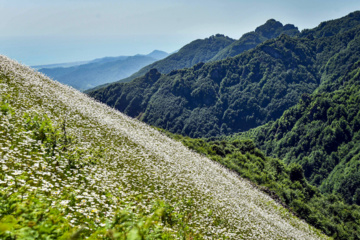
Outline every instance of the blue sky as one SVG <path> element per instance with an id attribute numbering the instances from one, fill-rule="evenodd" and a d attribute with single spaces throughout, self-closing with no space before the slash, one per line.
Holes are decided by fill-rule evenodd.
<path id="1" fill-rule="evenodd" d="M 46 64 L 87 60 L 107 56 L 133 55 L 138 53 L 145 54 L 155 49 L 171 52 L 196 39 L 203 38 L 219 33 L 238 39 L 243 34 L 253 30 L 267 20 L 273 18 L 285 24 L 292 23 L 300 29 L 316 27 L 320 22 L 341 17 L 360 8 L 360 0 L 285 0 L 255 0 L 251 1 L 237 0 L 101 0 L 0 0 L 1 19 L 0 24 L 0 54 L 4 54 L 27 65 Z"/>

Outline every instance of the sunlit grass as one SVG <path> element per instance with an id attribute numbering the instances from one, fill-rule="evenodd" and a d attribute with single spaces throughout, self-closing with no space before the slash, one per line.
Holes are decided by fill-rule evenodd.
<path id="1" fill-rule="evenodd" d="M 187 239 L 296 239 L 316 239 L 325 237 L 305 223 L 297 219 L 262 193 L 255 189 L 247 182 L 214 162 L 187 149 L 179 142 L 173 141 L 157 131 L 106 106 L 96 102 L 79 92 L 51 80 L 5 57 L 1 57 L 0 64 L 2 75 L 0 79 L 1 109 L 0 141 L 1 173 L 0 177 L 1 195 L 0 233 L 10 239 L 28 234 L 45 234 L 54 238 L 85 235 L 94 238 L 124 239 L 131 236 L 136 240 L 146 235 L 148 239 Z"/>

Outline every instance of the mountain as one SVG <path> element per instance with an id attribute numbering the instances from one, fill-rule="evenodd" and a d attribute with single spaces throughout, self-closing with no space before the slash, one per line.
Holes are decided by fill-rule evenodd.
<path id="1" fill-rule="evenodd" d="M 216 34 L 208 38 L 202 39 L 198 39 L 188 44 L 183 47 L 178 51 L 159 61 L 153 63 L 144 67 L 137 72 L 133 74 L 129 77 L 123 79 L 119 82 L 129 82 L 134 79 L 141 76 L 145 75 L 148 71 L 154 68 L 158 69 L 162 73 L 168 73 L 173 70 L 191 67 L 196 64 L 202 62 L 207 62 L 212 58 L 220 51 L 235 41 L 235 40 L 220 34 Z"/>
<path id="2" fill-rule="evenodd" d="M 203 40 L 196 40 L 183 47 L 177 52 L 160 61 L 158 61 L 143 68 L 129 77 L 121 80 L 120 82 L 129 82 L 138 77 L 145 75 L 151 69 L 155 68 L 162 73 L 169 73 L 174 70 L 191 67 L 198 63 L 220 60 L 224 59 L 228 57 L 237 55 L 245 51 L 253 48 L 266 40 L 274 38 L 282 34 L 293 36 L 299 33 L 298 29 L 293 25 L 288 24 L 284 26 L 279 22 L 273 19 L 270 19 L 263 25 L 256 28 L 255 32 L 251 32 L 243 35 L 239 40 L 234 40 L 219 34 Z"/>
<path id="3" fill-rule="evenodd" d="M 154 68 L 143 77 L 136 79 L 129 83 L 115 83 L 107 87 L 90 92 L 89 95 L 131 116 L 136 117 L 152 125 L 177 133 L 194 137 L 207 137 L 243 131 L 260 125 L 277 118 L 288 108 L 297 103 L 298 98 L 304 93 L 312 93 L 318 86 L 320 79 L 313 65 L 315 61 L 310 40 L 306 39 L 293 39 L 283 34 L 279 39 L 269 41 L 258 47 L 235 57 L 220 61 L 206 64 L 198 64 L 188 69 L 174 71 L 167 75 L 161 74 Z"/>
<path id="4" fill-rule="evenodd" d="M 102 84 L 113 82 L 128 76 L 137 71 L 144 66 L 156 61 L 167 55 L 167 53 L 156 50 L 147 55 L 126 56 L 112 57 L 107 57 L 93 60 L 81 65 L 68 67 L 61 67 L 41 68 L 39 71 L 60 82 L 71 86 L 79 90 L 86 90 Z"/>
<path id="5" fill-rule="evenodd" d="M 360 147 L 360 97 L 360 12 L 356 11 L 342 18 L 321 23 L 317 28 L 305 30 L 293 37 L 286 35 L 266 41 L 254 48 L 234 57 L 211 63 L 199 64 L 189 69 L 173 71 L 169 74 L 161 74 L 155 69 L 127 84 L 118 84 L 90 93 L 95 98 L 101 100 L 127 114 L 174 133 L 195 137 L 211 137 L 197 140 L 182 137 L 184 144 L 222 164 L 243 176 L 264 187 L 264 191 L 272 193 L 308 222 L 335 239 L 360 239 L 359 211 L 360 195 L 359 159 Z M 243 157 L 244 149 L 251 149 L 258 158 Z M 256 150 L 255 145 L 264 152 Z"/>
<path id="6" fill-rule="evenodd" d="M 154 51 L 148 54 L 147 56 L 151 57 L 155 59 L 160 60 L 167 57 L 169 54 L 163 51 L 158 50 L 154 50 Z"/>
<path id="7" fill-rule="evenodd" d="M 281 206 L 242 178 L 209 159 L 186 148 L 182 144 L 167 137 L 153 128 L 126 116 L 113 109 L 94 101 L 82 93 L 50 79 L 1 55 L 0 57 L 0 141 L 1 145 L 0 154 L 1 171 L 0 176 L 0 238 L 5 239 L 86 239 L 120 238 L 127 239 L 239 239 L 243 238 L 272 239 L 327 239 L 327 237 L 294 216 Z M 247 156 L 256 158 L 254 153 L 247 152 Z"/>
<path id="8" fill-rule="evenodd" d="M 116 57 L 107 57 L 99 58 L 86 62 L 89 63 L 105 63 L 112 62 L 120 60 L 124 60 L 130 56 L 118 56 Z M 135 56 L 144 56 L 139 54 L 138 54 Z"/>
<path id="9" fill-rule="evenodd" d="M 261 43 L 267 40 L 275 38 L 281 35 L 281 34 L 285 34 L 290 36 L 294 36 L 299 34 L 298 28 L 291 24 L 286 24 L 285 26 L 281 23 L 273 19 L 270 19 L 264 24 L 256 28 L 255 31 L 244 34 L 239 40 L 235 41 L 215 55 L 211 60 L 212 61 L 221 60 L 226 58 L 235 56 L 247 50 L 251 49 L 255 47 Z"/>
<path id="10" fill-rule="evenodd" d="M 351 22 L 352 24 L 343 26 L 344 31 L 332 36 L 319 38 L 309 37 L 291 37 L 285 34 L 275 39 L 269 40 L 248 51 L 234 57 L 215 62 L 198 64 L 191 68 L 173 71 L 168 74 L 161 74 L 155 69 L 151 70 L 144 76 L 136 79 L 129 83 L 115 83 L 103 88 L 88 93 L 92 97 L 131 116 L 150 124 L 176 133 L 193 137 L 208 137 L 234 133 L 248 130 L 279 118 L 287 108 L 295 105 L 303 94 L 311 94 L 324 82 L 329 81 L 345 73 L 348 64 L 353 64 L 359 54 L 359 49 L 352 47 L 350 53 L 348 48 L 358 41 L 360 34 L 358 16 L 360 12 L 356 12 L 343 18 L 326 23 L 337 26 L 341 22 Z M 336 60 L 345 53 L 349 53 L 341 61 Z M 352 28 L 354 20 L 358 22 L 357 27 Z"/>

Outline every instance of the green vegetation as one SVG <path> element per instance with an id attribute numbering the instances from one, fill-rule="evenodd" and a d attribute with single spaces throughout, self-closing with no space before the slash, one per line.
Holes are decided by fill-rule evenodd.
<path id="1" fill-rule="evenodd" d="M 319 92 L 313 95 L 304 95 L 298 104 L 286 111 L 281 118 L 244 134 L 240 134 L 240 137 L 250 137 L 255 139 L 257 145 L 269 155 L 281 158 L 287 163 L 299 163 L 304 169 L 305 177 L 314 185 L 319 186 L 320 190 L 325 193 L 340 193 L 347 203 L 352 204 L 360 204 L 359 194 L 360 192 L 359 166 L 360 140 L 360 117 L 359 113 L 360 99 L 360 86 L 359 82 L 360 78 L 360 61 L 350 68 L 347 74 L 336 81 L 325 84 L 330 85 L 340 86 L 339 89 L 332 92 Z M 237 138 L 236 135 L 231 138 Z"/>
<path id="2" fill-rule="evenodd" d="M 1 134 L 0 141 L 3 150 L 15 153 L 16 158 L 9 157 L 5 152 L 0 153 L 2 166 L 2 171 L 0 175 L 0 238 L 5 240 L 20 239 L 86 239 L 125 239 L 198 239 L 202 236 L 191 231 L 187 225 L 190 218 L 191 212 L 178 212 L 170 205 L 160 200 L 149 202 L 150 211 L 138 206 L 140 199 L 136 196 L 116 199 L 123 209 L 116 212 L 113 217 L 108 219 L 104 222 L 106 215 L 90 202 L 91 211 L 82 215 L 82 208 L 89 204 L 78 195 L 79 189 L 72 189 L 69 185 L 65 192 L 60 193 L 57 187 L 58 183 L 52 183 L 50 176 L 59 176 L 62 183 L 76 171 L 80 181 L 84 181 L 82 169 L 90 165 L 96 165 L 103 157 L 104 151 L 100 148 L 83 149 L 77 139 L 67 133 L 65 120 L 59 126 L 55 125 L 47 115 L 35 113 L 26 114 L 19 120 L 15 114 L 16 110 L 9 105 L 12 100 L 10 95 L 2 97 L 0 104 L 1 113 L 0 118 L 0 130 Z M 38 190 L 42 182 L 47 182 L 46 189 Z M 112 204 L 115 199 L 109 199 L 106 204 Z M 102 193 L 108 198 L 111 193 Z M 63 169 L 59 175 L 59 167 Z M 22 171 L 25 167 L 28 171 Z"/>
<path id="3" fill-rule="evenodd" d="M 160 201 L 152 204 L 153 206 L 149 212 L 142 212 L 135 214 L 133 209 L 138 208 L 136 198 L 123 199 L 124 210 L 118 212 L 104 224 L 97 225 L 93 219 L 84 219 L 79 227 L 74 226 L 70 220 L 64 216 L 69 214 L 69 210 L 64 212 L 59 210 L 53 205 L 51 200 L 46 196 L 20 188 L 20 193 L 16 193 L 0 191 L 0 204 L 1 208 L 0 217 L 0 237 L 5 240 L 20 239 L 62 239 L 66 240 L 71 239 L 106 239 L 111 240 L 116 239 L 120 240 L 155 239 L 202 239 L 202 235 L 194 233 L 187 227 L 187 223 L 190 219 L 191 213 L 186 216 L 177 213 L 174 208 Z M 27 181 L 28 177 L 22 174 L 16 181 Z M 180 227 L 177 231 L 169 231 L 169 228 Z M 75 205 L 75 201 L 70 207 Z"/>
<path id="4" fill-rule="evenodd" d="M 204 155 L 234 171 L 243 177 L 258 185 L 259 189 L 268 194 L 273 198 L 281 203 L 286 207 L 292 210 L 295 215 L 307 221 L 307 222 L 335 239 L 360 239 L 360 206 L 345 204 L 343 198 L 338 194 L 322 194 L 318 188 L 309 184 L 305 178 L 303 169 L 299 164 L 295 163 L 287 165 L 280 159 L 267 157 L 262 151 L 255 147 L 255 144 L 250 140 L 206 139 L 193 139 L 179 135 L 176 135 L 166 132 L 168 136 L 180 141 L 186 146 Z"/>
<path id="5" fill-rule="evenodd" d="M 360 16 L 359 11 L 355 11 L 342 18 L 335 20 L 326 21 L 321 23 L 316 27 L 312 29 L 307 29 L 301 32 L 300 36 L 304 37 L 305 36 L 310 36 L 314 38 L 320 38 L 327 37 L 339 34 L 339 33 L 343 33 L 353 28 L 358 26 L 360 21 Z"/>

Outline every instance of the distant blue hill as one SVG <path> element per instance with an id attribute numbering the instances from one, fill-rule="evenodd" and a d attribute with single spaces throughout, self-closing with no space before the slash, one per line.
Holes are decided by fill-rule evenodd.
<path id="1" fill-rule="evenodd" d="M 57 68 L 64 67 L 62 68 L 77 66 L 85 64 L 91 62 L 89 61 L 79 61 L 77 62 L 62 63 L 50 64 L 44 65 L 40 65 L 30 66 L 33 68 L 37 70 L 39 69 L 46 68 Z"/>
<path id="2" fill-rule="evenodd" d="M 104 84 L 114 82 L 127 77 L 144 67 L 169 55 L 165 52 L 156 50 L 146 55 L 125 56 L 111 57 L 106 57 L 83 62 L 65 63 L 34 66 L 38 71 L 43 73 L 53 79 L 82 91 Z"/>

